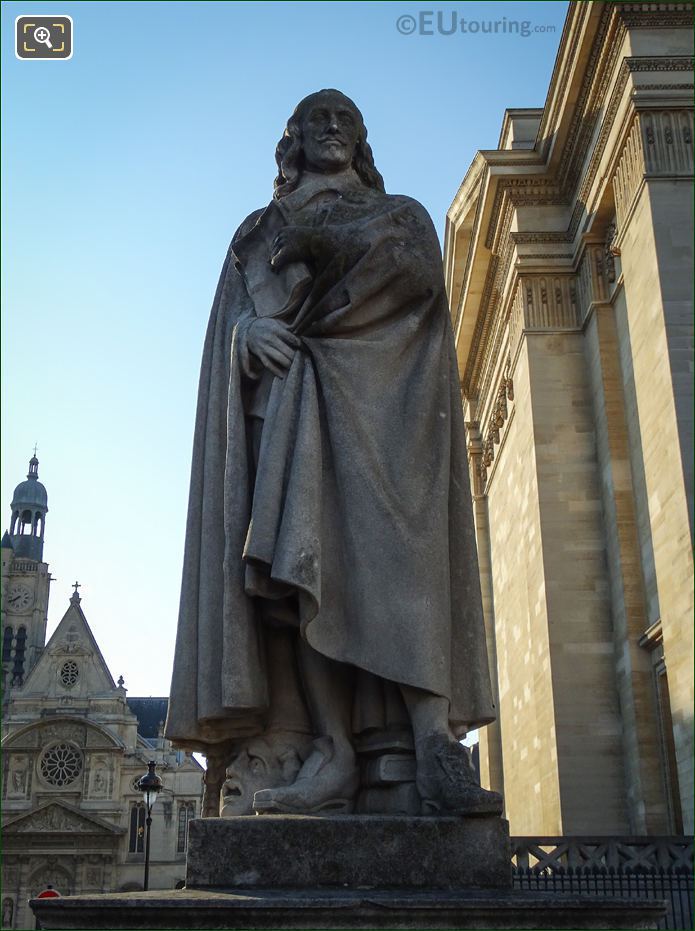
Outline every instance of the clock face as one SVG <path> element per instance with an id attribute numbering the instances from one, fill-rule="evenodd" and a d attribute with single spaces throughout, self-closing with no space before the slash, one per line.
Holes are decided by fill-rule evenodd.
<path id="1" fill-rule="evenodd" d="M 28 610 L 31 606 L 33 602 L 33 595 L 30 589 L 26 586 L 20 583 L 12 583 L 9 588 L 7 598 L 7 604 L 10 611 L 17 612 L 23 612 Z"/>

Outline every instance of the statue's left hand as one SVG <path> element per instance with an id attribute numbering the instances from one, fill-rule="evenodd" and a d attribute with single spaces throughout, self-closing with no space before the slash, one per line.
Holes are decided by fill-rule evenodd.
<path id="1" fill-rule="evenodd" d="M 273 269 L 277 271 L 289 262 L 308 260 L 312 258 L 312 250 L 311 243 L 315 231 L 310 227 L 287 227 L 276 236 L 271 247 L 270 256 L 270 263 Z"/>

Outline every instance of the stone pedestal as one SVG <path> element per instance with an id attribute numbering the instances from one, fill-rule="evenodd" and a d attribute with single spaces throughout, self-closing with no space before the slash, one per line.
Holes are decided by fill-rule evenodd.
<path id="1" fill-rule="evenodd" d="M 361 815 L 330 817 L 266 815 L 259 817 L 196 819 L 189 824 L 186 883 L 188 889 L 234 889 L 239 888 L 288 889 L 326 888 L 375 889 L 385 888 L 414 890 L 511 888 L 511 867 L 508 822 L 498 817 L 424 817 Z"/>
<path id="2" fill-rule="evenodd" d="M 512 892 L 508 824 L 501 817 L 427 817 L 381 816 L 310 817 L 272 816 L 194 820 L 189 827 L 186 889 L 32 900 L 31 906 L 43 929 L 419 929 L 653 929 L 665 910 L 662 902 Z"/>

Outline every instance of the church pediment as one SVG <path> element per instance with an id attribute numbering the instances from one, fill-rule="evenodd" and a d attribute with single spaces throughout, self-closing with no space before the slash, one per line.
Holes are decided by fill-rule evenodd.
<path id="1" fill-rule="evenodd" d="M 121 697 L 85 617 L 78 599 L 73 596 L 68 609 L 24 683 L 23 696 L 28 697 L 37 695 L 60 699 L 68 704 L 73 700 L 79 701 L 90 695 Z"/>
<path id="2" fill-rule="evenodd" d="M 105 820 L 92 815 L 88 815 L 62 802 L 49 802 L 35 810 L 6 821 L 2 831 L 6 834 L 51 833 L 106 834 L 112 834 L 119 835 L 124 833 L 124 829 L 117 827 Z"/>

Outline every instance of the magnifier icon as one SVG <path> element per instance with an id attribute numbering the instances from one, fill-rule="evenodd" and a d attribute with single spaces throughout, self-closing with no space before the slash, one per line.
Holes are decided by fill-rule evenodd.
<path id="1" fill-rule="evenodd" d="M 33 34 L 34 40 L 38 43 L 45 44 L 49 49 L 53 48 L 50 38 L 50 32 L 46 26 L 40 26 L 35 29 Z"/>

